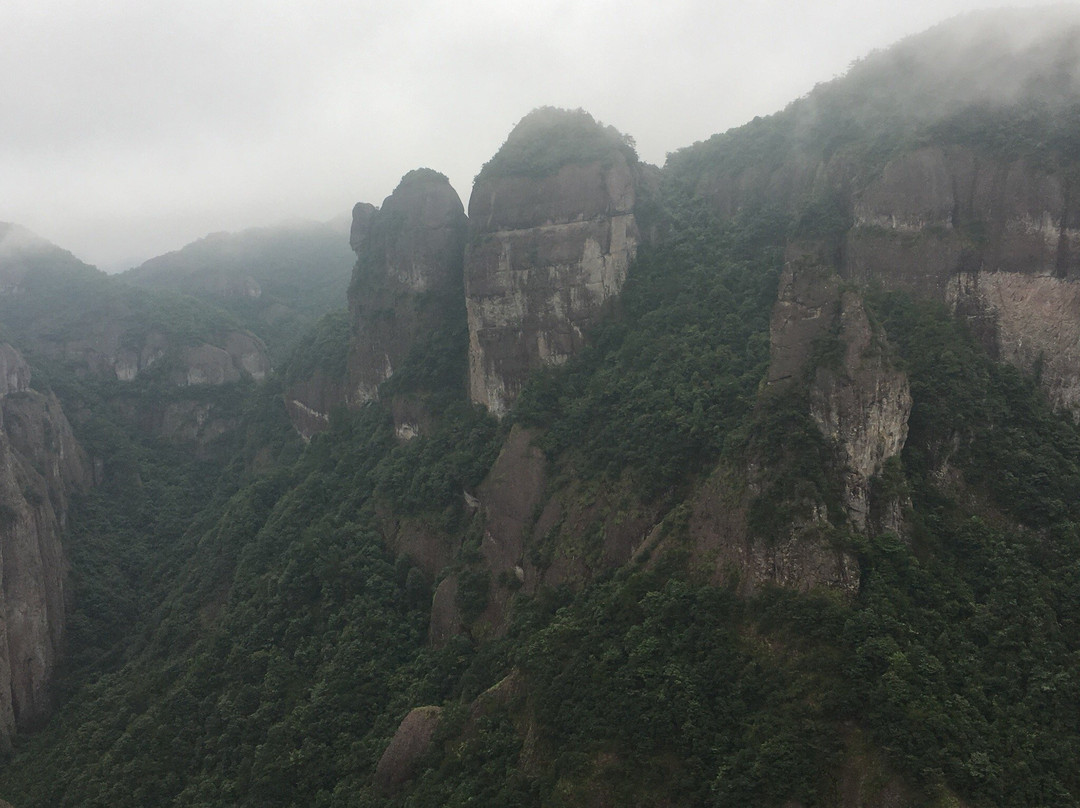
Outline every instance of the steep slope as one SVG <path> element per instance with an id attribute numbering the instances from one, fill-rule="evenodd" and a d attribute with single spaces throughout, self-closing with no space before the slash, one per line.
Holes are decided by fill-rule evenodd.
<path id="1" fill-rule="evenodd" d="M 67 521 L 70 495 L 92 483 L 89 465 L 55 397 L 30 389 L 30 369 L 12 346 L 0 343 L 0 567 L 2 574 L 0 605 L 0 747 L 9 751 L 14 733 L 39 727 L 47 717 L 51 706 L 51 679 L 62 649 L 64 635 L 66 561 L 60 538 Z"/>
<path id="2" fill-rule="evenodd" d="M 21 239 L 7 242 L 8 246 L 0 256 L 0 272 L 11 284 L 0 300 L 0 316 L 8 333 L 33 354 L 60 362 L 77 374 L 129 381 L 166 357 L 174 361 L 167 375 L 175 385 L 218 384 L 248 376 L 261 379 L 270 368 L 261 341 L 242 330 L 219 312 L 180 296 L 157 296 L 129 289 L 42 240 Z"/>
<path id="3" fill-rule="evenodd" d="M 513 403 L 530 371 L 540 366 L 561 364 L 585 345 L 585 331 L 598 321 L 606 303 L 619 293 L 640 239 L 634 212 L 640 176 L 636 154 L 627 140 L 613 129 L 600 126 L 586 113 L 545 108 L 535 111 L 518 123 L 499 152 L 485 165 L 476 180 L 469 206 L 470 239 L 465 271 L 470 340 L 469 381 L 471 398 L 501 417 Z"/>
<path id="4" fill-rule="evenodd" d="M 709 200 L 723 216 L 757 206 L 777 207 L 799 218 L 802 233 L 827 238 L 835 244 L 837 272 L 860 284 L 878 284 L 944 302 L 971 321 L 992 352 L 1029 373 L 1038 373 L 1056 405 L 1080 417 L 1080 361 L 1074 287 L 1080 253 L 1075 183 L 1077 115 L 1080 110 L 1080 14 L 1070 6 L 1033 14 L 1018 9 L 958 18 L 857 63 L 848 75 L 821 86 L 780 113 L 672 155 L 668 168 L 690 192 Z"/>
<path id="5" fill-rule="evenodd" d="M 357 206 L 351 238 L 358 260 L 348 297 L 353 330 L 349 359 L 349 403 L 358 405 L 378 398 L 380 385 L 389 379 L 424 338 L 454 329 L 461 318 L 462 261 L 467 223 L 462 203 L 444 175 L 429 169 L 418 169 L 405 175 L 395 190 L 376 212 Z"/>
<path id="6" fill-rule="evenodd" d="M 234 415 L 213 412 L 220 388 L 230 389 L 241 382 L 264 379 L 271 367 L 264 343 L 226 313 L 188 296 L 135 289 L 84 264 L 58 248 L 16 229 L 19 239 L 8 238 L 0 255 L 0 274 L 8 284 L 0 299 L 0 321 L 6 338 L 37 363 L 62 376 L 68 374 L 103 386 L 101 392 L 137 424 L 156 433 L 202 444 L 212 441 L 235 420 Z"/>
<path id="7" fill-rule="evenodd" d="M 427 245 L 446 243 L 463 220 L 442 179 L 422 171 L 403 180 L 413 199 L 439 203 L 429 229 L 421 205 L 358 206 L 352 242 L 359 248 L 357 318 L 325 322 L 321 335 L 338 350 L 346 331 L 365 337 L 354 378 L 370 378 L 372 393 L 351 411 L 339 407 L 298 457 L 280 433 L 264 438 L 274 393 L 264 388 L 249 410 L 249 441 L 196 514 L 164 543 L 156 581 L 119 648 L 66 680 L 71 696 L 59 718 L 0 771 L 0 792 L 27 805 L 1074 806 L 1080 800 L 1080 427 L 1055 414 L 1038 378 L 1001 361 L 1000 317 L 957 304 L 947 292 L 961 270 L 940 260 L 953 236 L 923 204 L 955 179 L 952 150 L 1013 168 L 1032 147 L 993 139 L 993 127 L 965 128 L 979 143 L 958 143 L 968 96 L 981 104 L 981 77 L 964 68 L 1039 88 L 1044 53 L 1068 56 L 1055 15 L 1051 36 L 1016 51 L 1001 48 L 1000 26 L 1017 17 L 988 16 L 952 59 L 960 22 L 870 60 L 777 116 L 674 155 L 653 187 L 635 187 L 632 213 L 595 193 L 605 172 L 631 166 L 611 135 L 581 114 L 546 111 L 585 139 L 513 139 L 479 178 L 467 258 L 494 284 L 479 299 L 514 315 L 491 327 L 514 363 L 481 365 L 495 397 L 464 388 L 476 342 L 435 337 L 461 315 L 461 297 L 429 312 L 414 284 L 432 265 Z M 1025 230 L 1024 211 L 1051 211 L 1051 174 L 1063 188 L 1073 158 L 1063 146 L 986 194 L 940 197 L 957 211 L 951 225 L 978 256 L 980 285 L 1012 274 L 1047 278 L 1049 236 L 1061 222 Z M 559 295 L 544 295 L 560 277 L 575 288 L 623 260 L 601 247 L 616 219 L 656 235 L 636 246 L 617 295 L 591 297 L 573 318 Z M 1029 131 L 1052 132 L 1065 118 L 1060 94 L 1046 93 Z M 296 355 L 302 365 L 343 379 L 344 350 L 320 366 L 319 336 Z M 401 401 L 445 404 L 408 441 Z M 99 620 L 120 605 L 100 586 L 86 616 Z M 897 251 L 855 245 L 893 228 Z M 564 353 L 540 355 L 545 333 L 567 336 Z M 1016 121 L 1010 99 L 991 109 L 993 121 Z M 651 220 L 639 222 L 638 190 L 650 194 Z M 467 306 L 474 306 L 470 263 L 466 264 Z"/>

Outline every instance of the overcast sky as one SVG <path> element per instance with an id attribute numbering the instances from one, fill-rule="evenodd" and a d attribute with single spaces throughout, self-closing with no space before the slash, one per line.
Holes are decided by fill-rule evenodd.
<path id="1" fill-rule="evenodd" d="M 539 105 L 581 107 L 636 139 L 642 159 L 662 165 L 666 153 L 771 112 L 837 75 L 860 56 L 964 11 L 1001 4 L 971 0 L 758 0 L 749 4 L 716 0 L 180 0 L 0 0 L 0 221 L 15 221 L 108 271 L 123 269 L 217 230 L 234 230 L 296 218 L 327 219 L 347 213 L 357 200 L 379 204 L 406 171 L 424 165 L 446 173 L 467 206 L 472 178 L 522 116 Z"/>

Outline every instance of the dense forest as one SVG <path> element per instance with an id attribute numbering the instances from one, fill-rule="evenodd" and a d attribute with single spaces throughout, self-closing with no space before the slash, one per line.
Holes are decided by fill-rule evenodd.
<path id="1" fill-rule="evenodd" d="M 814 338 L 792 383 L 771 384 L 779 305 L 796 245 L 848 262 L 860 196 L 897 156 L 928 147 L 970 149 L 982 161 L 1009 159 L 1074 177 L 1077 94 L 1037 64 L 1025 89 L 1040 88 L 1037 102 L 980 98 L 960 80 L 945 93 L 920 71 L 939 57 L 941 31 L 870 58 L 782 112 L 674 154 L 640 186 L 636 212 L 643 238 L 618 298 L 588 332 L 588 346 L 564 364 L 538 368 L 501 421 L 469 399 L 466 311 L 447 311 L 442 331 L 418 342 L 368 405 L 333 409 L 326 430 L 303 442 L 285 414 L 284 390 L 317 371 L 344 380 L 354 329 L 320 284 L 288 323 L 323 317 L 305 332 L 270 327 L 261 332 L 277 370 L 210 389 L 176 388 L 166 362 L 132 380 L 98 379 L 40 346 L 58 332 L 77 333 L 96 312 L 123 309 L 130 334 L 155 329 L 192 344 L 253 323 L 243 307 L 118 283 L 78 266 L 36 271 L 25 303 L 0 305 L 4 338 L 27 353 L 36 389 L 59 396 L 88 455 L 102 460 L 98 484 L 76 496 L 65 536 L 71 606 L 52 719 L 37 732 L 21 734 L 0 770 L 0 796 L 19 808 L 71 806 L 778 806 L 1071 806 L 1080 797 L 1080 425 L 1047 395 L 1042 364 L 1005 363 L 980 314 L 898 284 L 832 274 L 841 300 L 858 300 L 878 355 L 906 379 L 911 401 L 903 448 L 872 476 L 868 497 L 901 515 L 860 525 L 847 510 L 843 453 L 812 415 L 822 379 L 844 378 L 848 349 L 841 323 Z M 492 569 L 484 552 L 486 511 L 475 504 L 514 435 L 524 434 L 547 466 L 545 490 L 526 527 L 542 525 L 548 503 L 564 502 L 562 521 L 528 535 L 528 573 L 542 576 L 570 557 L 582 572 L 547 586 Z M 699 548 L 702 501 L 731 502 L 734 542 L 777 549 L 799 528 L 858 566 L 853 587 L 762 582 L 706 562 Z M 632 140 L 583 116 L 541 109 L 530 125 L 571 120 L 556 140 L 521 126 L 480 175 L 539 178 L 616 152 L 637 166 Z M 131 423 L 129 406 L 196 397 L 230 424 L 197 447 Z M 396 770 L 383 759 L 401 723 L 417 707 L 436 717 L 428 744 Z M 450 559 L 437 569 L 388 539 L 405 524 L 440 540 Z M 617 525 L 640 517 L 649 528 L 628 558 L 612 564 L 605 548 Z M 793 163 L 840 177 L 791 197 L 774 190 Z M 459 630 L 433 637 L 433 603 L 450 578 Z M 997 249 L 992 226 L 971 216 L 954 224 L 967 249 Z M 404 400 L 428 414 L 421 435 L 402 441 L 393 410 Z M 722 201 L 730 176 L 745 196 L 733 208 Z M 917 54 L 916 83 L 895 78 Z M 938 232 L 888 238 L 931 244 Z M 362 292 L 363 258 L 352 286 Z"/>

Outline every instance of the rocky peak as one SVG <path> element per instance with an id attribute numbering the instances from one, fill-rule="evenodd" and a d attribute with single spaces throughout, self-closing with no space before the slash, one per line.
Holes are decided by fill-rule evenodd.
<path id="1" fill-rule="evenodd" d="M 359 202 L 353 207 L 350 234 L 350 246 L 358 255 L 369 231 L 371 220 L 378 210 L 374 205 L 364 202 Z"/>
<path id="2" fill-rule="evenodd" d="M 431 334 L 455 317 L 460 308 L 462 260 L 468 228 L 463 205 L 445 176 L 430 169 L 418 169 L 406 174 L 378 211 L 366 205 L 356 206 L 350 241 L 359 256 L 349 294 L 352 337 L 348 366 L 348 402 L 358 404 L 377 398 L 379 385 L 391 376 L 421 335 Z"/>
<path id="3" fill-rule="evenodd" d="M 465 265 L 466 304 L 469 326 L 469 385 L 471 398 L 501 417 L 515 400 L 528 373 L 538 366 L 562 364 L 585 344 L 585 332 L 598 319 L 606 303 L 619 293 L 641 237 L 634 213 L 640 170 L 630 141 L 610 127 L 601 126 L 584 112 L 543 108 L 524 118 L 477 177 L 470 202 L 470 240 Z"/>

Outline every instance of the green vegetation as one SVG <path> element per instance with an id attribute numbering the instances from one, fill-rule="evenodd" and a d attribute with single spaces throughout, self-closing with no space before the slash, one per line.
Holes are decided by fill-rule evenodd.
<path id="1" fill-rule="evenodd" d="M 347 227 L 343 224 L 305 222 L 231 233 L 214 233 L 181 249 L 153 259 L 119 276 L 120 281 L 145 290 L 190 295 L 213 307 L 228 312 L 237 324 L 259 336 L 266 344 L 274 365 L 284 362 L 297 339 L 321 316 L 342 306 L 356 257 L 349 248 Z"/>
<path id="2" fill-rule="evenodd" d="M 319 805 L 560 804 L 589 793 L 618 806 L 665 799 L 676 805 L 835 805 L 837 777 L 856 729 L 885 754 L 881 787 L 900 778 L 916 806 L 954 793 L 975 804 L 1071 804 L 1076 794 L 1078 630 L 1080 431 L 1051 412 L 1032 383 L 993 363 L 947 313 L 901 296 L 874 298 L 873 311 L 910 372 L 914 403 L 908 447 L 880 484 L 911 496 L 912 543 L 887 534 L 859 544 L 862 585 L 854 601 L 769 589 L 750 599 L 696 579 L 674 555 L 602 576 L 579 592 L 559 588 L 518 596 L 507 635 L 482 642 L 462 636 L 435 650 L 425 643 L 432 577 L 384 545 L 385 514 L 413 515 L 467 549 L 459 562 L 458 606 L 467 623 L 486 609 L 497 583 L 475 559 L 476 523 L 460 492 L 474 489 L 493 461 L 504 431 L 464 401 L 461 339 L 413 355 L 397 383 L 400 395 L 442 387 L 446 405 L 430 434 L 399 445 L 386 411 L 376 404 L 337 418 L 302 454 L 285 426 L 274 387 L 252 391 L 231 465 L 182 459 L 116 431 L 105 418 L 79 435 L 112 460 L 105 484 L 80 503 L 71 548 L 79 608 L 71 620 L 71 655 L 60 684 L 65 703 L 44 733 L 24 740 L 0 776 L 0 792 L 22 805 Z M 749 446 L 775 474 L 750 521 L 782 518 L 786 503 L 830 497 L 829 448 L 813 429 L 797 394 L 754 404 L 767 355 L 767 320 L 788 219 L 761 209 L 726 225 L 691 206 L 671 210 L 664 239 L 640 255 L 620 306 L 594 333 L 593 348 L 563 368 L 535 378 L 514 417 L 545 431 L 544 446 L 564 474 L 586 479 L 631 481 L 641 499 L 663 494 L 673 508 L 717 462 L 738 463 Z M 427 765 L 410 787 L 392 797 L 371 788 L 374 765 L 404 712 L 421 703 L 446 706 Z M 342 336 L 343 317 L 327 319 L 295 356 L 298 367 Z M 965 480 L 964 497 L 951 498 L 938 482 L 944 462 Z M 499 697 L 481 694 L 507 677 L 524 685 Z M 695 379 L 681 393 L 674 377 Z"/>
<path id="3" fill-rule="evenodd" d="M 785 245 L 794 238 L 832 246 L 851 218 L 846 196 L 821 190 L 782 209 L 751 198 L 723 218 L 705 201 L 717 175 L 849 159 L 861 170 L 926 136 L 1030 157 L 1046 142 L 1054 160 L 1074 157 L 1068 105 L 1056 104 L 1057 121 L 1021 108 L 955 107 L 952 87 L 924 108 L 909 106 L 927 91 L 929 47 L 899 79 L 891 57 L 875 57 L 786 111 L 672 156 L 656 197 L 642 201 L 654 239 L 642 247 L 619 301 L 590 334 L 590 347 L 563 366 L 536 374 L 502 425 L 467 401 L 464 384 L 467 343 L 458 290 L 417 303 L 440 326 L 419 341 L 371 405 L 333 414 L 329 431 L 302 447 L 282 413 L 281 388 L 318 370 L 343 377 L 349 322 L 332 313 L 298 342 L 281 378 L 214 392 L 239 426 L 200 458 L 126 429 L 118 407 L 124 395 L 149 408 L 173 396 L 153 376 L 129 386 L 75 378 L 64 365 L 39 359 L 34 383 L 54 389 L 77 418 L 78 437 L 104 463 L 102 484 L 75 503 L 69 545 L 75 603 L 56 716 L 40 734 L 22 738 L 0 772 L 0 794 L 20 807 L 277 806 L 430 808 L 446 805 L 836 806 L 862 778 L 863 802 L 924 806 L 1076 806 L 1080 799 L 1080 427 L 1052 411 L 1034 380 L 991 360 L 975 338 L 942 307 L 895 293 L 865 293 L 866 308 L 908 375 L 913 403 L 906 446 L 871 483 L 876 497 L 904 511 L 904 533 L 856 533 L 845 520 L 835 448 L 810 418 L 807 388 L 764 389 L 770 317 Z M 531 522 L 558 493 L 618 493 L 618 507 L 655 514 L 662 540 L 617 569 L 599 563 L 605 523 L 584 518 L 574 548 L 589 571 L 552 587 L 484 566 L 485 514 L 471 499 L 513 425 L 529 426 L 548 459 L 550 485 Z M 824 505 L 828 538 L 857 556 L 860 581 L 851 594 L 748 586 L 691 558 L 693 512 L 703 496 L 702 482 L 718 470 L 732 478 L 747 525 L 722 541 L 770 541 Z M 480 176 L 538 175 L 631 149 L 626 139 L 580 112 L 541 110 L 525 118 Z M 442 720 L 415 777 L 395 791 L 372 785 L 377 762 L 403 716 L 421 705 L 440 705 Z M 437 648 L 427 642 L 433 594 L 447 575 L 457 586 L 453 606 L 465 630 Z M 457 555 L 445 568 L 391 548 L 404 523 L 421 528 Z M 193 338 L 222 322 L 185 298 L 146 311 Z M 391 409 L 405 403 L 425 410 L 424 434 L 404 443 L 395 438 Z M 13 309 L 7 330 L 74 328 L 75 302 L 60 299 L 51 327 Z M 832 334 L 810 349 L 813 364 L 840 372 L 842 342 Z M 545 572 L 558 566 L 550 545 L 525 547 Z M 126 295 L 87 275 L 91 301 Z M 484 614 L 508 603 L 506 625 L 484 626 Z"/>
<path id="4" fill-rule="evenodd" d="M 633 140 L 610 126 L 604 126 L 583 110 L 567 110 L 550 107 L 541 107 L 531 112 L 517 124 L 495 156 L 484 165 L 476 178 L 477 181 L 499 177 L 514 176 L 543 177 L 552 175 L 567 164 L 612 160 L 616 154 L 622 154 L 629 164 L 638 160 Z"/>
<path id="5" fill-rule="evenodd" d="M 739 448 L 768 360 L 768 323 L 780 267 L 788 220 L 771 210 L 748 212 L 729 223 L 721 223 L 700 203 L 684 203 L 673 209 L 669 236 L 652 246 L 643 247 L 619 300 L 619 311 L 593 331 L 591 346 L 567 366 L 539 374 L 524 391 L 515 413 L 524 424 L 545 429 L 542 445 L 552 456 L 564 457 L 582 477 L 615 480 L 630 473 L 644 497 L 650 499 L 714 465 L 725 448 Z"/>
<path id="6" fill-rule="evenodd" d="M 319 372 L 330 379 L 344 380 L 346 375 L 348 352 L 351 325 L 348 311 L 341 309 L 324 315 L 296 341 L 281 373 L 286 385 L 295 384 Z"/>

